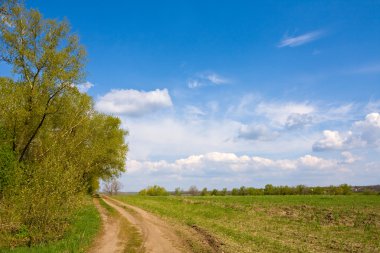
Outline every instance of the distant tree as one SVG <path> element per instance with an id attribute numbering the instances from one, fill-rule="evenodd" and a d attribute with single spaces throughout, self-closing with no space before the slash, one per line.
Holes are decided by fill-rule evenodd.
<path id="1" fill-rule="evenodd" d="M 275 190 L 273 185 L 271 184 L 267 184 L 266 186 L 265 184 L 264 193 L 266 195 L 271 195 L 275 194 Z"/>
<path id="2" fill-rule="evenodd" d="M 147 190 L 145 189 L 143 189 L 139 191 L 139 195 L 144 196 L 148 195 L 147 194 Z"/>
<path id="3" fill-rule="evenodd" d="M 243 196 L 248 195 L 247 192 L 247 190 L 245 186 L 241 186 L 239 190 L 239 195 Z"/>
<path id="4" fill-rule="evenodd" d="M 174 194 L 177 196 L 181 196 L 182 195 L 182 191 L 180 187 L 176 187 L 178 188 L 175 188 Z"/>
<path id="5" fill-rule="evenodd" d="M 235 196 L 239 195 L 239 189 L 237 188 L 233 188 L 231 191 L 231 195 L 234 195 Z"/>
<path id="6" fill-rule="evenodd" d="M 210 194 L 210 195 L 215 196 L 219 195 L 219 191 L 217 189 L 213 189 Z"/>
<path id="7" fill-rule="evenodd" d="M 352 187 L 347 184 L 342 184 L 338 187 L 341 189 L 341 194 L 346 195 L 348 195 L 352 193 Z"/>
<path id="8" fill-rule="evenodd" d="M 189 187 L 188 192 L 190 195 L 194 196 L 198 195 L 199 191 L 197 187 L 194 185 L 193 185 Z"/>
<path id="9" fill-rule="evenodd" d="M 300 195 L 304 194 L 306 186 L 304 185 L 297 185 L 295 190 L 296 194 Z"/>
<path id="10" fill-rule="evenodd" d="M 208 194 L 208 190 L 205 186 L 205 188 L 203 188 L 200 195 L 203 196 L 207 196 Z"/>
<path id="11" fill-rule="evenodd" d="M 122 188 L 123 186 L 121 182 L 115 178 L 113 178 L 112 181 L 112 190 L 114 195 L 117 195 Z"/>
<path id="12" fill-rule="evenodd" d="M 219 193 L 222 197 L 223 196 L 227 195 L 227 188 L 223 188 Z"/>

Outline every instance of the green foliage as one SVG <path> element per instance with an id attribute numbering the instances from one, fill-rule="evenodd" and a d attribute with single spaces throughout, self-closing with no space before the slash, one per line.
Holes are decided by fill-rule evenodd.
<path id="1" fill-rule="evenodd" d="M 181 196 L 183 191 L 182 191 L 180 187 L 176 187 L 178 188 L 175 188 L 174 195 L 179 196 Z"/>
<path id="2" fill-rule="evenodd" d="M 0 61 L 8 64 L 13 68 L 14 79 L 0 77 L 0 233 L 3 238 L 7 238 L 10 245 L 32 245 L 61 238 L 70 226 L 70 218 L 80 206 L 83 193 L 94 193 L 99 187 L 99 178 L 106 179 L 118 176 L 125 169 L 125 155 L 128 149 L 124 142 L 125 131 L 121 129 L 121 119 L 99 113 L 94 110 L 93 101 L 88 95 L 80 93 L 74 84 L 82 81 L 85 52 L 76 35 L 70 32 L 70 28 L 67 22 L 43 18 L 37 10 L 29 10 L 17 1 L 6 1 L 1 7 L 8 13 L 0 18 Z"/>
<path id="3" fill-rule="evenodd" d="M 165 196 L 169 195 L 165 188 L 163 187 L 157 186 L 159 185 L 153 185 L 155 186 L 150 186 L 145 189 L 141 190 L 139 193 L 139 195 L 146 196 Z"/>
<path id="4" fill-rule="evenodd" d="M 207 187 L 203 188 L 200 194 L 201 196 L 205 196 L 209 195 L 208 192 L 207 188 L 205 188 Z"/>

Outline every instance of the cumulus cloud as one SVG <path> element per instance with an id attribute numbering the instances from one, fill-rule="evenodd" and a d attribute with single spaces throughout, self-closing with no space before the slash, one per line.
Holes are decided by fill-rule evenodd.
<path id="1" fill-rule="evenodd" d="M 306 155 L 293 160 L 285 159 L 281 160 L 281 159 L 276 160 L 257 156 L 249 156 L 245 155 L 239 156 L 234 153 L 212 152 L 204 154 L 193 155 L 170 162 L 163 160 L 153 162 L 151 161 L 140 161 L 132 160 L 127 162 L 128 173 L 159 173 L 167 175 L 172 174 L 179 176 L 216 176 L 220 174 L 248 173 L 259 172 L 280 171 L 284 172 L 289 171 L 293 172 L 299 170 L 336 170 L 339 166 L 339 162 L 335 160 L 330 160 L 310 155 Z"/>
<path id="2" fill-rule="evenodd" d="M 364 121 L 358 121 L 354 123 L 353 130 L 357 136 L 358 140 L 359 139 L 363 142 L 365 146 L 375 147 L 379 147 L 380 145 L 380 114 L 378 113 L 371 113 L 366 116 Z"/>
<path id="3" fill-rule="evenodd" d="M 76 85 L 79 91 L 79 92 L 84 93 L 85 93 L 95 85 L 91 83 L 92 82 L 86 81 L 87 82 Z"/>
<path id="4" fill-rule="evenodd" d="M 324 130 L 323 133 L 324 138 L 323 138 L 316 142 L 313 146 L 313 150 L 315 151 L 319 151 L 331 149 L 340 149 L 347 140 L 347 139 L 342 136 L 341 135 L 338 131 Z"/>
<path id="5" fill-rule="evenodd" d="M 155 112 L 163 109 L 172 107 L 172 102 L 171 98 L 167 89 L 158 89 L 151 91 L 141 91 L 130 89 L 117 89 L 111 91 L 98 99 L 96 103 L 96 109 L 102 112 L 123 115 L 136 117 Z"/>
<path id="6" fill-rule="evenodd" d="M 343 132 L 328 130 L 323 131 L 323 135 L 324 137 L 313 144 L 313 151 L 321 151 L 335 149 L 367 148 L 376 147 L 380 146 L 380 113 L 371 113 L 366 115 L 365 119 L 361 121 L 356 121 L 352 126 L 350 131 Z"/>
<path id="7" fill-rule="evenodd" d="M 238 133 L 238 138 L 249 140 L 254 140 L 267 141 L 276 139 L 279 135 L 278 131 L 273 131 L 266 126 L 264 125 L 258 125 L 253 124 L 249 125 L 242 125 Z"/>
<path id="8" fill-rule="evenodd" d="M 278 45 L 279 48 L 286 47 L 295 47 L 303 45 L 311 42 L 316 40 L 320 38 L 325 34 L 323 31 L 318 30 L 316 31 L 315 31 L 307 33 L 297 36 L 289 37 L 291 36 L 285 36 Z"/>

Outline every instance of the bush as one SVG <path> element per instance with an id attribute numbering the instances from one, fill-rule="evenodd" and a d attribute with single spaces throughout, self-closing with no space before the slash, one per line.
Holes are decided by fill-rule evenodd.
<path id="1" fill-rule="evenodd" d="M 146 196 L 144 195 L 153 196 L 165 196 L 169 195 L 165 188 L 163 187 L 157 186 L 159 185 L 153 185 L 155 186 L 150 186 L 145 189 L 141 190 L 139 193 L 139 195 Z"/>

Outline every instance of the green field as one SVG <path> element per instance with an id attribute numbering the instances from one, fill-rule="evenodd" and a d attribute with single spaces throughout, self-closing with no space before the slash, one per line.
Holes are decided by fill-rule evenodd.
<path id="1" fill-rule="evenodd" d="M 177 197 L 117 196 L 116 198 L 125 202 L 145 209 L 180 227 L 194 230 L 209 238 L 215 251 L 222 252 L 380 252 L 380 196 L 352 195 L 348 196 L 239 196 Z"/>

